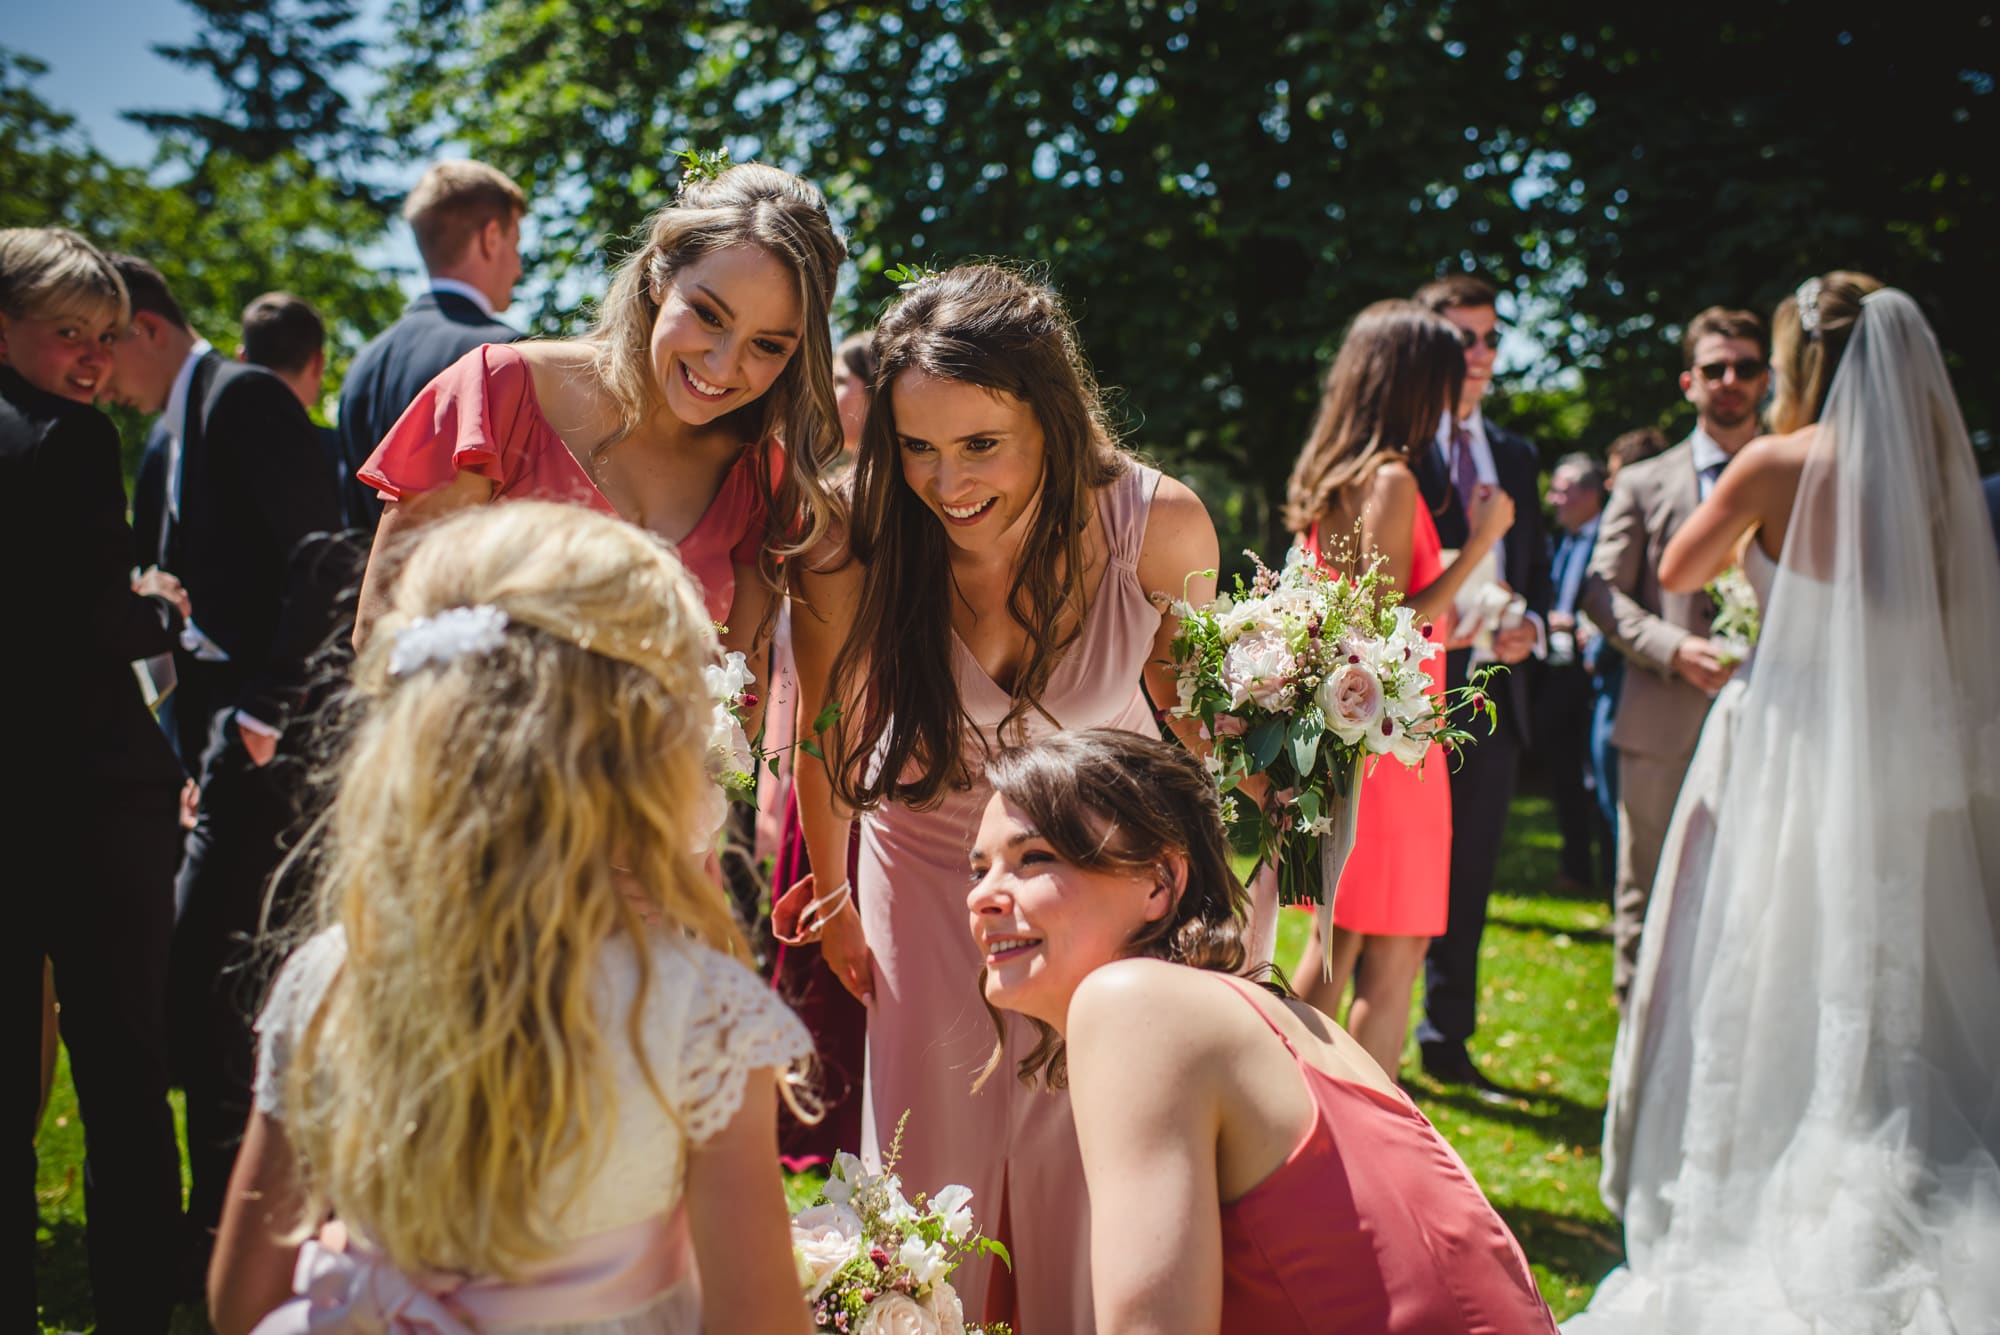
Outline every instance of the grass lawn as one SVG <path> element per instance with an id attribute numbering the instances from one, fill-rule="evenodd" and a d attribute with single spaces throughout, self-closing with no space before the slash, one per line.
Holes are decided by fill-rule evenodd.
<path id="1" fill-rule="evenodd" d="M 1602 1112 L 1616 1023 L 1610 984 L 1609 912 L 1604 902 L 1551 896 L 1558 842 L 1548 803 L 1534 795 L 1517 799 L 1481 953 L 1479 1032 L 1473 1046 L 1490 1077 L 1525 1093 L 1517 1106 L 1495 1108 L 1434 1084 L 1418 1073 L 1413 1045 L 1406 1068 L 1419 1104 L 1459 1152 L 1520 1239 L 1548 1302 L 1560 1319 L 1582 1308 L 1599 1280 L 1622 1256 L 1621 1233 L 1596 1194 Z M 38 1139 L 42 1332 L 86 1330 L 92 1322 L 83 1245 L 82 1137 L 65 1059 Z M 1280 936 L 1279 963 L 1295 963 L 1309 924 L 1305 913 L 1286 913 Z M 183 1308 L 174 1327 L 175 1335 L 198 1335 L 208 1329 L 198 1312 Z M 809 1202 L 817 1182 L 804 1176 L 789 1185 L 795 1206 Z"/>

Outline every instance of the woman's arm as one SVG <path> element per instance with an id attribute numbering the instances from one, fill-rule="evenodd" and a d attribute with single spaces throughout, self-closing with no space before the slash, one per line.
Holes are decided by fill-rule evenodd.
<path id="1" fill-rule="evenodd" d="M 734 591 L 726 628 L 720 638 L 723 651 L 742 651 L 757 679 L 751 689 L 757 703 L 745 712 L 745 734 L 754 739 L 761 734 L 771 692 L 769 643 L 770 639 L 765 623 L 767 612 L 775 595 L 756 566 L 734 565 L 733 569 Z"/>
<path id="2" fill-rule="evenodd" d="M 490 502 L 494 487 L 492 481 L 478 473 L 459 471 L 451 483 L 436 490 L 385 503 L 362 580 L 352 641 L 357 650 L 363 647 L 374 624 L 388 607 L 391 572 L 399 548 L 408 536 L 426 524 L 467 507 Z"/>
<path id="3" fill-rule="evenodd" d="M 298 1247 L 281 1240 L 298 1225 L 305 1204 L 297 1182 L 294 1153 L 280 1121 L 253 1110 L 231 1174 L 207 1278 L 208 1316 L 218 1335 L 241 1335 L 290 1297 Z"/>
<path id="4" fill-rule="evenodd" d="M 842 552 L 812 563 L 801 575 L 801 597 L 792 603 L 793 652 L 797 670 L 800 741 L 808 739 L 810 727 L 830 703 L 854 710 L 859 702 L 830 700 L 833 663 L 856 617 L 863 571 Z M 835 796 L 827 765 L 841 763 L 833 749 L 833 736 L 809 736 L 825 752 L 824 760 L 796 750 L 793 770 L 801 825 L 819 894 L 831 894 L 847 879 L 849 814 Z M 872 1000 L 874 966 L 851 895 L 821 933 L 822 956 L 841 983 L 864 1004 Z M 787 887 L 774 887 L 780 895 Z"/>
<path id="5" fill-rule="evenodd" d="M 1219 1072 L 1227 1067 L 1223 1051 L 1207 1038 L 1214 997 L 1192 1007 L 1174 984 L 1185 982 L 1148 961 L 1121 961 L 1091 973 L 1072 998 L 1067 1025 L 1067 1059 L 1073 1112 L 1091 1204 L 1091 1270 L 1097 1327 L 1121 1335 L 1214 1335 L 1221 1321 L 1222 1255 L 1217 1149 L 1221 1126 Z"/>
<path id="6" fill-rule="evenodd" d="M 1661 555 L 1658 576 L 1662 590 L 1680 593 L 1694 593 L 1738 560 L 1745 536 L 1789 512 L 1791 497 L 1796 488 L 1797 468 L 1785 447 L 1792 438 L 1760 437 L 1744 446 L 1721 473 L 1709 494 L 1674 533 Z"/>
<path id="7" fill-rule="evenodd" d="M 1446 621 L 1457 595 L 1481 559 L 1501 540 L 1514 518 L 1511 498 L 1499 487 L 1485 487 L 1475 499 L 1469 519 L 1469 534 L 1458 554 L 1433 581 L 1419 589 L 1411 589 L 1415 507 L 1423 502 L 1414 474 L 1400 463 L 1381 467 L 1368 484 L 1362 499 L 1360 545 L 1361 554 L 1376 553 L 1384 559 L 1379 572 L 1404 594 L 1402 601 L 1422 619 L 1441 625 Z"/>
<path id="8" fill-rule="evenodd" d="M 1149 597 L 1183 598 L 1196 607 L 1215 599 L 1220 548 L 1214 525 L 1200 498 L 1177 480 L 1163 476 L 1157 484 L 1136 569 L 1141 588 Z M 1169 606 L 1164 612 L 1144 672 L 1144 686 L 1155 709 L 1172 709 L 1179 700 L 1171 647 L 1181 623 Z M 1200 757 L 1208 754 L 1209 742 L 1201 737 L 1198 719 L 1169 719 L 1169 725 L 1183 744 Z"/>
<path id="9" fill-rule="evenodd" d="M 727 1127 L 706 1141 L 690 1148 L 684 1196 L 698 1271 L 717 1280 L 703 1286 L 703 1327 L 710 1331 L 739 1331 L 754 1335 L 809 1335 L 812 1326 L 793 1259 L 787 1210 L 777 1163 L 776 1077 L 770 1068 L 749 1073 L 742 1106 Z"/>

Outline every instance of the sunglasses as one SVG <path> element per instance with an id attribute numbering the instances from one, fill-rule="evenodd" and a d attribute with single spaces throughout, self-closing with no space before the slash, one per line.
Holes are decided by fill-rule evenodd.
<path id="1" fill-rule="evenodd" d="M 1720 361 L 1703 364 L 1696 368 L 1704 381 L 1713 384 L 1721 383 L 1729 372 L 1733 371 L 1737 381 L 1744 382 L 1760 377 L 1766 373 L 1768 368 L 1766 363 L 1757 359 L 1746 358 L 1733 361 Z"/>
<path id="2" fill-rule="evenodd" d="M 1502 341 L 1502 334 L 1498 329 L 1488 330 L 1482 335 L 1461 328 L 1457 332 L 1462 349 L 1469 350 L 1482 342 L 1490 350 L 1498 350 Z"/>

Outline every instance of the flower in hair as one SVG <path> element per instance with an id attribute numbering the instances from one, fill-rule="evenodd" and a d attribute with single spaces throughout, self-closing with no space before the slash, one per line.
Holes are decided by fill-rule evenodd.
<path id="1" fill-rule="evenodd" d="M 712 151 L 706 151 L 691 147 L 677 151 L 675 155 L 683 168 L 679 188 L 684 191 L 696 183 L 716 179 L 733 165 L 729 148 L 724 146 Z"/>
<path id="2" fill-rule="evenodd" d="M 1801 284 L 1796 293 L 1795 298 L 1802 331 L 1809 339 L 1817 338 L 1819 322 L 1818 304 L 1822 289 L 1821 278 L 1811 277 Z"/>
<path id="3" fill-rule="evenodd" d="M 504 610 L 489 604 L 447 608 L 431 616 L 417 618 L 395 634 L 388 669 L 391 676 L 401 677 L 431 663 L 447 664 L 465 654 L 487 653 L 501 646 L 509 620 Z"/>
<path id="4" fill-rule="evenodd" d="M 900 290 L 908 291 L 926 281 L 940 277 L 942 272 L 927 265 L 906 263 L 901 263 L 884 271 L 884 277 L 897 283 Z"/>

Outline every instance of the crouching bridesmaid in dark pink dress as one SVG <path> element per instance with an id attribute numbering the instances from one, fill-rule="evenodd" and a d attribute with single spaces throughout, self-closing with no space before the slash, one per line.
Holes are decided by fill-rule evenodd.
<path id="1" fill-rule="evenodd" d="M 1069 1087 L 1090 1200 L 1092 1281 L 1098 1330 L 1244 1335 L 1548 1335 L 1556 1329 L 1518 1244 L 1454 1151 L 1356 1041 L 1313 1008 L 1244 978 L 1243 889 L 1230 869 L 1214 783 L 1186 751 L 1128 732 L 1094 730 L 1057 734 L 1001 755 L 986 772 L 994 791 L 971 855 L 970 925 L 983 953 L 986 1000 L 1033 1020 L 1045 1041 L 1009 1075 Z"/>

